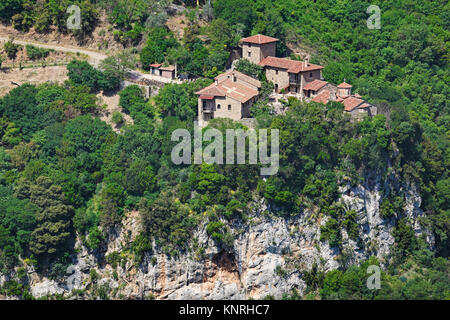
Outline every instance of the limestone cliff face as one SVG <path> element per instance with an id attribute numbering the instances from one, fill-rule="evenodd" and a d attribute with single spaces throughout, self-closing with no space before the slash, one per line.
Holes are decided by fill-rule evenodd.
<path id="1" fill-rule="evenodd" d="M 343 239 L 342 250 L 331 248 L 328 243 L 320 241 L 320 227 L 329 218 L 314 211 L 305 211 L 292 218 L 285 219 L 268 214 L 264 205 L 249 215 L 250 219 L 244 224 L 238 224 L 231 226 L 235 237 L 234 247 L 226 251 L 217 247 L 206 233 L 206 223 L 198 227 L 194 235 L 197 243 L 197 249 L 182 254 L 176 258 L 170 258 L 160 252 L 149 253 L 139 266 L 135 266 L 131 258 L 123 254 L 120 262 L 116 265 L 108 264 L 103 257 L 116 252 L 120 256 L 140 231 L 139 213 L 130 212 L 122 225 L 109 238 L 107 245 L 94 254 L 89 252 L 78 240 L 76 246 L 77 254 L 68 270 L 67 276 L 58 282 L 39 276 L 31 266 L 27 268 L 32 295 L 39 297 L 55 294 L 63 294 L 70 298 L 72 289 L 81 289 L 87 292 L 85 298 L 89 298 L 89 292 L 96 288 L 106 288 L 109 297 L 133 299 L 155 298 L 160 299 L 234 299 L 263 298 L 268 295 L 278 298 L 296 288 L 301 294 L 307 286 L 302 279 L 303 273 L 316 264 L 324 271 L 332 270 L 344 263 L 349 264 L 358 263 L 375 254 L 382 263 L 387 260 L 394 241 L 392 234 L 394 219 L 387 221 L 380 218 L 380 191 L 385 187 L 375 178 L 372 182 L 352 188 L 348 186 L 341 189 L 341 201 L 349 209 L 356 210 L 360 241 L 358 243 L 348 238 L 346 231 L 342 230 Z M 405 186 L 405 212 L 417 234 L 425 233 L 431 247 L 433 243 L 433 236 L 420 226 L 418 218 L 424 214 L 420 209 L 421 198 L 414 186 Z M 90 273 L 94 268 L 99 278 L 94 286 Z"/>

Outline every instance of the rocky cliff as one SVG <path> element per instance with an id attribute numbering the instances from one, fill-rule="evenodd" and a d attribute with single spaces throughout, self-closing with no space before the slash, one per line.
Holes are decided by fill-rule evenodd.
<path id="1" fill-rule="evenodd" d="M 75 246 L 76 253 L 66 275 L 58 280 L 51 280 L 38 274 L 31 265 L 26 267 L 31 293 L 37 298 L 54 295 L 63 295 L 67 298 L 106 296 L 110 298 L 145 299 L 234 299 L 263 298 L 269 295 L 278 298 L 296 288 L 301 294 L 307 286 L 301 277 L 316 264 L 325 272 L 337 268 L 343 264 L 357 264 L 375 254 L 382 264 L 387 261 L 394 242 L 392 231 L 395 219 L 384 220 L 380 216 L 380 192 L 387 186 L 374 178 L 358 186 L 341 188 L 341 202 L 347 209 L 356 211 L 359 236 L 358 243 L 348 237 L 346 231 L 342 229 L 342 245 L 340 249 L 320 240 L 320 226 L 325 224 L 328 217 L 313 210 L 306 210 L 293 217 L 283 218 L 272 215 L 262 203 L 249 216 L 248 222 L 232 225 L 235 241 L 232 249 L 224 250 L 216 246 L 206 233 L 206 223 L 199 226 L 193 236 L 192 249 L 176 257 L 169 257 L 157 250 L 144 256 L 142 263 L 137 265 L 126 250 L 140 231 L 139 212 L 129 212 L 121 226 L 111 233 L 105 245 L 92 253 L 78 240 Z M 417 234 L 425 233 L 429 246 L 433 246 L 433 236 L 421 227 L 418 218 L 424 214 L 420 209 L 421 197 L 414 186 L 404 186 L 403 191 L 405 198 L 405 214 Z M 7 280 L 3 275 L 0 282 Z"/>

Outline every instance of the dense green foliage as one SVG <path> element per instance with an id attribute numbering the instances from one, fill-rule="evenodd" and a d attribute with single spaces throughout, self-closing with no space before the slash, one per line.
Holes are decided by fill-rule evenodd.
<path id="1" fill-rule="evenodd" d="M 110 58 L 103 60 L 102 64 L 103 70 L 96 69 L 89 64 L 88 62 L 75 60 L 71 61 L 67 66 L 69 79 L 75 84 L 85 86 L 91 89 L 91 92 L 97 92 L 102 90 L 107 92 L 117 90 L 120 86 L 120 82 L 125 78 L 125 73 L 119 69 L 121 64 L 117 63 L 118 67 L 111 66 L 114 62 Z"/>
<path id="2" fill-rule="evenodd" d="M 343 268 L 326 273 L 317 265 L 303 276 L 310 292 L 326 299 L 449 298 L 448 280 L 450 240 L 449 116 L 448 4 L 434 1 L 380 1 L 382 28 L 371 30 L 366 27 L 368 1 L 213 0 L 215 19 L 200 27 L 196 10 L 188 12 L 189 24 L 180 40 L 164 26 L 166 3 L 149 0 L 105 1 L 84 1 L 82 7 L 87 17 L 81 33 L 91 32 L 100 7 L 104 8 L 120 43 L 132 46 L 146 39 L 140 54 L 140 64 L 145 70 L 154 62 L 176 64 L 180 73 L 205 79 L 164 86 L 154 98 L 147 100 L 138 85 L 128 86 L 120 92 L 120 107 L 133 118 L 133 124 L 123 125 L 119 135 L 97 117 L 96 92 L 116 90 L 126 73 L 135 63 L 125 55 L 108 58 L 97 70 L 82 60 L 68 64 L 69 81 L 64 84 L 22 85 L 0 99 L 0 266 L 3 273 L 12 273 L 22 257 L 56 276 L 66 265 L 75 235 L 79 235 L 90 250 L 96 251 L 128 213 L 138 211 L 143 223 L 143 230 L 127 250 L 139 265 L 149 251 L 160 249 L 172 256 L 191 249 L 198 258 L 204 248 L 197 248 L 193 232 L 197 226 L 204 225 L 208 236 L 223 250 L 232 250 L 237 225 L 248 223 L 247 213 L 264 201 L 268 208 L 263 214 L 291 218 L 309 210 L 322 221 L 320 239 L 338 252 Z M 237 48 L 239 37 L 262 33 L 279 38 L 278 55 L 289 54 L 288 46 L 313 52 L 312 62 L 325 65 L 324 76 L 329 82 L 338 83 L 345 79 L 354 85 L 353 89 L 367 99 L 376 102 L 380 115 L 357 122 L 351 122 L 340 103 L 305 104 L 291 98 L 285 102 L 286 114 L 275 115 L 267 99 L 272 87 L 264 78 L 259 67 L 243 61 L 238 61 L 237 69 L 263 81 L 262 97 L 251 111 L 260 128 L 280 129 L 280 167 L 277 175 L 261 178 L 258 165 L 174 165 L 170 159 L 172 147 L 171 134 L 175 129 L 184 128 L 192 132 L 197 109 L 197 90 L 210 84 L 212 78 L 224 70 L 231 51 Z M 339 201 L 341 193 L 353 186 L 362 185 L 373 190 L 376 184 L 384 187 L 379 201 L 381 218 L 393 226 L 392 258 L 382 273 L 383 285 L 380 291 L 369 291 L 365 285 L 367 265 L 380 264 L 372 258 L 359 266 L 349 266 L 344 233 L 362 249 L 375 255 L 377 250 L 359 239 L 363 229 L 356 211 L 350 210 Z M 65 33 L 65 1 L 6 0 L 0 4 L 0 17 L 22 31 L 34 26 L 38 32 L 44 32 L 52 23 Z M 432 252 L 422 237 L 417 237 L 404 210 L 407 191 L 418 190 L 422 199 L 420 208 L 426 214 L 418 221 L 431 230 L 436 241 Z M 6 282 L 1 291 L 28 298 L 27 287 L 17 281 Z M 208 125 L 223 132 L 228 128 L 247 128 L 228 119 L 213 119 Z M 11 59 L 17 54 L 17 48 L 11 42 L 4 48 Z M 38 59 L 44 54 L 30 47 L 26 52 Z M 123 115 L 113 115 L 113 122 L 122 123 Z M 283 276 L 286 272 L 279 267 L 276 275 Z"/>
<path id="3" fill-rule="evenodd" d="M 26 50 L 28 58 L 32 60 L 37 60 L 46 58 L 49 54 L 51 50 L 49 49 L 45 49 L 36 47 L 32 45 L 26 45 Z"/>
<path id="4" fill-rule="evenodd" d="M 33 26 L 37 32 L 43 33 L 48 31 L 53 24 L 60 32 L 73 32 L 76 36 L 83 37 L 90 34 L 94 29 L 97 23 L 99 15 L 98 10 L 93 3 L 95 1 L 85 0 L 47 0 L 43 1 L 27 0 L 5 0 L 0 5 L 0 18 L 6 22 L 11 22 L 16 29 L 23 31 L 27 31 Z M 83 18 L 80 22 L 81 24 L 81 29 L 68 30 L 67 26 L 67 22 L 74 12 L 66 12 L 70 5 L 77 5 L 80 9 L 80 13 Z"/>

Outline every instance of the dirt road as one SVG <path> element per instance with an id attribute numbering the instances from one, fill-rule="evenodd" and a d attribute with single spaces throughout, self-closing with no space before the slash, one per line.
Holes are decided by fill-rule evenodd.
<path id="1" fill-rule="evenodd" d="M 95 66 L 98 66 L 101 60 L 105 59 L 107 56 L 105 54 L 91 50 L 85 49 L 86 48 L 75 47 L 64 45 L 64 46 L 53 44 L 35 42 L 35 41 L 26 40 L 14 39 L 14 43 L 22 45 L 26 45 L 28 44 L 36 46 L 41 48 L 52 49 L 56 51 L 76 53 L 84 54 L 89 57 L 89 62 Z M 0 36 L 0 41 L 5 42 L 9 40 L 9 37 Z"/>
<path id="2" fill-rule="evenodd" d="M 36 41 L 16 39 L 13 42 L 21 45 L 25 45 L 29 44 L 41 48 L 52 49 L 56 51 L 65 52 L 78 53 L 87 55 L 89 61 L 93 66 L 98 67 L 99 63 L 104 59 L 107 58 L 107 55 L 100 52 L 79 47 L 64 45 L 53 44 L 36 42 Z M 182 81 L 175 79 L 167 79 L 163 77 L 159 77 L 151 74 L 146 74 L 136 70 L 130 71 L 130 77 L 136 80 L 145 79 L 157 81 L 164 83 L 181 83 Z M 0 42 L 5 42 L 9 40 L 7 37 L 0 35 Z"/>

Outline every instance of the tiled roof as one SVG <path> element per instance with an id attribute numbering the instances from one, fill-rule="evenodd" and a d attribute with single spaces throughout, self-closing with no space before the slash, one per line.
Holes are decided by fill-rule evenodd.
<path id="1" fill-rule="evenodd" d="M 325 104 L 328 102 L 330 96 L 330 92 L 327 90 L 323 90 L 323 91 L 313 98 L 312 101 Z"/>
<path id="2" fill-rule="evenodd" d="M 203 100 L 210 100 L 214 99 L 214 96 L 204 95 L 200 95 L 199 98 Z"/>
<path id="3" fill-rule="evenodd" d="M 348 89 L 352 88 L 352 85 L 349 84 L 345 82 L 344 82 L 340 84 L 336 87 L 344 89 Z"/>
<path id="4" fill-rule="evenodd" d="M 368 103 L 363 103 L 363 104 L 358 107 L 361 108 L 368 108 L 372 106 Z"/>
<path id="5" fill-rule="evenodd" d="M 160 67 L 160 70 L 169 71 L 174 71 L 175 69 L 175 67 L 170 65 L 166 67 Z"/>
<path id="6" fill-rule="evenodd" d="M 196 92 L 196 94 L 200 95 L 204 95 L 215 96 L 223 97 L 225 96 L 225 92 L 224 92 L 214 83 Z"/>
<path id="7" fill-rule="evenodd" d="M 291 73 L 296 73 L 308 71 L 317 70 L 323 69 L 323 67 L 318 65 L 310 64 L 309 63 L 306 67 L 304 62 L 300 61 L 293 60 L 285 58 L 280 58 L 269 56 L 262 60 L 259 65 L 264 67 L 266 66 L 284 69 Z"/>
<path id="8" fill-rule="evenodd" d="M 213 84 L 195 93 L 202 96 L 207 96 L 222 97 L 226 96 L 243 103 L 258 95 L 258 91 L 241 83 L 235 82 L 231 79 L 227 79 L 217 84 Z"/>
<path id="9" fill-rule="evenodd" d="M 220 87 L 220 90 L 225 91 L 227 97 L 230 97 L 242 103 L 246 102 L 252 98 L 258 95 L 258 91 L 243 84 L 237 82 L 233 82 L 230 78 L 218 84 L 218 87 Z"/>
<path id="10" fill-rule="evenodd" d="M 364 100 L 354 97 L 355 96 L 350 96 L 343 101 L 345 111 L 351 111 L 353 110 L 364 102 Z"/>
<path id="11" fill-rule="evenodd" d="M 236 70 L 233 70 L 219 75 L 214 78 L 216 80 L 217 80 L 224 77 L 225 76 L 230 76 L 234 74 L 237 78 L 242 80 L 258 88 L 262 87 L 261 86 L 261 82 L 260 81 L 249 76 Z"/>
<path id="12" fill-rule="evenodd" d="M 161 66 L 163 64 L 151 64 L 150 67 L 154 67 L 157 68 Z"/>
<path id="13" fill-rule="evenodd" d="M 308 90 L 317 91 L 324 87 L 328 82 L 320 80 L 313 80 L 315 81 L 308 82 L 303 88 L 303 90 Z"/>
<path id="14" fill-rule="evenodd" d="M 252 36 L 245 38 L 243 38 L 239 41 L 243 42 L 259 44 L 263 44 L 268 43 L 279 41 L 279 39 L 263 35 L 259 34 L 257 35 Z"/>

